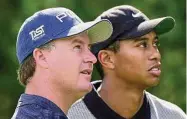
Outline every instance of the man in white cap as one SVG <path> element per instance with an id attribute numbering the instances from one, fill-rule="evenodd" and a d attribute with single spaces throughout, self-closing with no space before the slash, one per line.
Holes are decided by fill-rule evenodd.
<path id="1" fill-rule="evenodd" d="M 69 108 L 75 101 L 90 91 L 91 91 L 92 87 L 90 81 L 93 68 L 93 64 L 96 62 L 96 58 L 90 51 L 90 45 L 98 41 L 100 42 L 104 40 L 109 38 L 112 33 L 112 27 L 111 23 L 107 20 L 100 20 L 84 23 L 82 21 L 77 15 L 70 10 L 65 8 L 60 7 L 58 8 L 51 8 L 39 11 L 27 19 L 25 21 L 21 27 L 18 34 L 16 48 L 17 53 L 17 57 L 19 61 L 20 66 L 18 70 L 18 78 L 21 83 L 26 87 L 25 92 L 21 95 L 16 109 L 12 119 L 67 119 L 66 115 Z"/>

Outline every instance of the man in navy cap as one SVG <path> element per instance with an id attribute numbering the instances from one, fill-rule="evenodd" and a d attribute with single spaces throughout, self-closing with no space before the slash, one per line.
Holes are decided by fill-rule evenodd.
<path id="1" fill-rule="evenodd" d="M 76 102 L 70 109 L 67 116 L 71 119 L 186 119 L 185 113 L 177 106 L 169 102 L 163 100 L 145 91 L 147 88 L 155 86 L 159 83 L 159 77 L 161 73 L 161 56 L 158 49 L 158 36 L 165 33 L 170 31 L 174 26 L 175 22 L 172 17 L 164 17 L 151 20 L 140 11 L 134 7 L 126 5 L 122 5 L 110 9 L 101 14 L 97 19 L 106 19 L 110 20 L 113 26 L 113 34 L 108 40 L 104 41 L 94 44 L 92 50 L 98 60 L 96 66 L 102 78 L 102 81 L 93 82 L 94 87 L 93 90 L 84 97 Z"/>
<path id="2" fill-rule="evenodd" d="M 109 38 L 112 33 L 112 24 L 107 20 L 99 20 L 85 23 L 74 13 L 70 10 L 65 8 L 60 7 L 58 8 L 51 8 L 39 11 L 27 19 L 25 21 L 21 27 L 18 34 L 16 48 L 17 56 L 20 66 L 18 70 L 18 78 L 21 84 L 22 84 L 26 87 L 25 92 L 21 95 L 16 109 L 12 119 L 67 119 L 66 115 L 69 108 L 75 101 L 90 91 L 91 91 L 92 87 L 90 82 L 93 66 L 97 59 L 90 51 L 90 44 L 94 43 L 98 41 L 100 42 Z"/>

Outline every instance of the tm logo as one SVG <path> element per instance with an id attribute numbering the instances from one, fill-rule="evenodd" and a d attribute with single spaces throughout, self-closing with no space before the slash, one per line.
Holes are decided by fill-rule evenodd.
<path id="1" fill-rule="evenodd" d="M 43 30 L 44 26 L 45 25 L 41 25 L 41 26 L 37 28 L 37 29 L 30 32 L 29 34 L 31 35 L 32 39 L 32 40 L 36 40 L 45 35 L 44 28 Z"/>

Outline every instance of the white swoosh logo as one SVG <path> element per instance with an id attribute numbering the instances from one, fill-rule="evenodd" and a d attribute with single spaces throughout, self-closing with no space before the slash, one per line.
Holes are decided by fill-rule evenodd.
<path id="1" fill-rule="evenodd" d="M 139 17 L 140 15 L 140 13 L 135 13 L 137 14 L 133 13 L 132 12 L 132 16 L 135 18 Z"/>

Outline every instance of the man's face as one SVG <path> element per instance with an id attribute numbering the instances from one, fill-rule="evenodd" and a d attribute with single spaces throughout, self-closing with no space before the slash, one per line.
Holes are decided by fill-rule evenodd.
<path id="1" fill-rule="evenodd" d="M 65 39 L 61 39 L 53 41 L 55 45 L 54 49 L 52 49 L 49 53 L 47 57 L 50 72 L 52 81 L 56 86 L 58 88 L 62 91 L 67 91 L 65 92 L 71 93 L 75 96 L 81 97 L 82 96 L 86 93 L 90 91 L 91 91 L 92 87 L 90 82 L 91 78 L 91 74 L 93 69 L 93 65 L 96 61 L 96 59 L 94 55 L 90 52 L 89 47 L 89 39 L 86 33 L 81 33 L 81 34 Z M 73 94 L 75 93 L 76 95 Z"/>
<path id="2" fill-rule="evenodd" d="M 154 86 L 159 83 L 159 78 L 161 71 L 160 67 L 161 63 L 160 62 L 161 58 L 157 45 L 158 40 L 156 35 L 155 32 L 151 32 L 141 37 L 135 39 L 125 40 L 120 41 L 120 48 L 118 52 L 114 54 L 114 59 L 115 66 L 114 71 L 116 76 L 124 81 L 128 84 L 131 84 L 137 86 L 141 88 L 145 88 L 149 87 Z"/>

